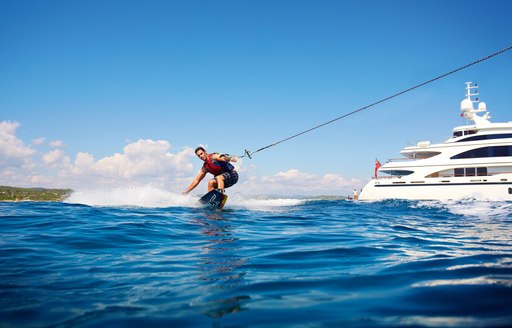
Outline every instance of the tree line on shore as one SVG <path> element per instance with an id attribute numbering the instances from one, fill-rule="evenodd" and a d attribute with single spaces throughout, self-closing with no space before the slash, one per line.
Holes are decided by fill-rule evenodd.
<path id="1" fill-rule="evenodd" d="M 67 198 L 74 191 L 70 189 L 57 189 L 35 188 L 24 188 L 5 186 L 0 186 L 0 201 L 13 201 L 11 202 L 20 201 L 29 201 L 60 202 Z"/>

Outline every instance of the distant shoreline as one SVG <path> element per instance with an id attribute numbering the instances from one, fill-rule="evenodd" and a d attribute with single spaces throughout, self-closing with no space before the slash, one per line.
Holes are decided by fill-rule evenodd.
<path id="1" fill-rule="evenodd" d="M 75 191 L 71 189 L 47 188 L 27 188 L 8 186 L 0 186 L 0 202 L 62 202 L 72 195 L 71 194 Z M 308 200 L 351 200 L 351 196 L 329 195 L 318 195 L 314 196 L 300 195 L 287 196 L 283 195 L 260 195 L 256 198 L 268 199 L 293 198 Z"/>
<path id="2" fill-rule="evenodd" d="M 61 202 L 71 195 L 73 191 L 72 189 L 57 189 L 35 188 L 25 188 L 6 186 L 0 186 L 0 202 L 37 202 L 41 201 L 48 202 Z"/>

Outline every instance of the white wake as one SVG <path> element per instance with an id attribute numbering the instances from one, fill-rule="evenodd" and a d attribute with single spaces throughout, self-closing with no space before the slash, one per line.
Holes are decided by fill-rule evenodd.
<path id="1" fill-rule="evenodd" d="M 75 191 L 64 201 L 68 203 L 81 204 L 93 206 L 130 206 L 155 208 L 176 207 L 200 207 L 198 200 L 201 195 L 197 194 L 184 195 L 149 186 L 138 186 L 136 187 L 122 187 L 105 189 L 101 188 L 84 189 Z M 228 194 L 228 200 L 224 208 L 259 210 L 266 211 L 300 205 L 307 200 L 302 199 L 279 197 L 250 196 L 235 193 L 233 194 Z"/>

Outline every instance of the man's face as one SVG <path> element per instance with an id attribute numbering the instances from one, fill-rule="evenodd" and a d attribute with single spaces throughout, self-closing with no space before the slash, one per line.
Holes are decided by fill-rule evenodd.
<path id="1" fill-rule="evenodd" d="M 205 161 L 207 156 L 206 152 L 200 149 L 200 150 L 197 151 L 196 154 L 201 160 Z"/>

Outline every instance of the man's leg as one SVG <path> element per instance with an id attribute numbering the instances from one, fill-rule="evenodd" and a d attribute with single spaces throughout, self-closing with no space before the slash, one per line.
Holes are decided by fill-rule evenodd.
<path id="1" fill-rule="evenodd" d="M 212 190 L 216 189 L 216 188 L 218 184 L 217 180 L 215 179 L 211 179 L 208 183 L 208 192 L 212 191 Z"/>
<path id="2" fill-rule="evenodd" d="M 222 175 L 220 175 L 216 177 L 217 183 L 216 182 L 217 186 L 217 189 L 221 190 L 224 189 L 224 176 Z"/>

